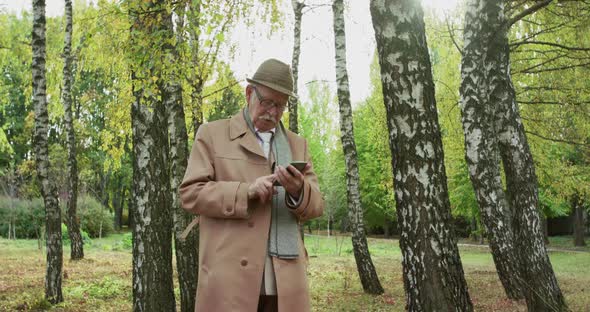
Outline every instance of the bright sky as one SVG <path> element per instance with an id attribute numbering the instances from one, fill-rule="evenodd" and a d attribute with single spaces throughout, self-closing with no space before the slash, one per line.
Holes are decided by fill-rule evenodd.
<path id="1" fill-rule="evenodd" d="M 335 90 L 335 59 L 333 29 L 333 18 L 330 0 L 306 0 L 305 4 L 330 4 L 304 13 L 302 20 L 301 49 L 299 71 L 298 93 L 302 101 L 306 101 L 308 97 L 306 84 L 315 80 L 325 80 L 330 83 L 332 90 Z M 352 103 L 364 100 L 370 93 L 369 72 L 375 49 L 374 35 L 368 1 L 349 0 L 344 2 L 348 5 L 345 9 L 347 66 Z M 293 30 L 294 18 L 290 1 L 286 1 L 283 11 L 287 13 L 284 31 L 269 39 L 259 36 L 255 37 L 246 31 L 240 31 L 233 40 L 240 40 L 240 48 L 232 67 L 238 78 L 244 78 L 251 75 L 263 60 L 273 57 L 291 64 L 293 44 Z M 455 9 L 460 0 L 422 0 L 424 8 L 443 12 Z"/>
<path id="2" fill-rule="evenodd" d="M 335 90 L 335 76 L 334 45 L 331 4 L 331 0 L 306 0 L 305 4 L 329 4 L 304 13 L 302 21 L 301 50 L 300 56 L 298 92 L 302 101 L 308 100 L 306 84 L 314 80 L 325 80 L 329 82 L 333 90 Z M 375 48 L 374 37 L 369 8 L 369 1 L 348 0 L 345 15 L 347 43 L 347 60 L 351 97 L 353 103 L 361 101 L 368 96 L 370 91 L 369 78 L 369 71 Z M 284 0 L 283 12 L 286 12 L 285 29 L 269 38 L 254 34 L 243 29 L 235 32 L 233 39 L 239 42 L 239 47 L 234 60 L 229 63 L 239 79 L 251 76 L 261 62 L 270 57 L 279 59 L 287 63 L 291 63 L 293 44 L 293 27 L 294 19 L 291 6 L 291 1 Z M 422 0 L 424 8 L 442 12 L 455 9 L 460 0 Z M 32 0 L 0 0 L 0 10 L 19 12 L 24 9 L 30 11 L 32 6 Z M 63 14 L 64 0 L 46 0 L 47 6 L 46 13 L 49 17 Z"/>

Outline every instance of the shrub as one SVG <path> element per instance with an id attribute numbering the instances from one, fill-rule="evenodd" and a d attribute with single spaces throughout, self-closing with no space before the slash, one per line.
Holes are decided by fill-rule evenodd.
<path id="1" fill-rule="evenodd" d="M 132 238 L 132 234 L 130 231 L 129 233 L 125 233 L 123 236 L 123 238 L 121 241 L 122 247 L 125 249 L 132 249 L 132 243 L 133 245 Z"/>
<path id="2" fill-rule="evenodd" d="M 45 217 L 44 206 L 42 199 L 38 198 L 31 200 L 16 199 L 2 196 L 0 199 L 0 236 L 5 237 L 9 237 L 8 232 L 9 228 L 11 231 L 10 238 L 13 232 L 16 236 L 16 238 L 37 238 L 41 235 Z"/>
<path id="3" fill-rule="evenodd" d="M 81 196 L 78 200 L 78 215 L 80 222 L 81 229 L 87 232 L 90 237 L 94 238 L 107 235 L 114 232 L 113 222 L 114 218 L 113 214 L 105 207 L 95 199 L 89 196 Z"/>
<path id="4" fill-rule="evenodd" d="M 64 245 L 66 244 L 70 245 L 70 240 L 68 228 L 63 222 L 62 225 L 62 241 Z M 81 229 L 81 234 L 83 242 L 85 245 L 89 245 L 93 242 L 92 241 L 89 235 L 86 231 L 82 230 Z"/>
<path id="5" fill-rule="evenodd" d="M 8 230 L 11 229 L 11 238 L 14 232 L 17 238 L 38 238 L 43 235 L 42 231 L 45 221 L 45 210 L 43 201 L 40 197 L 30 200 L 17 199 L 0 196 L 0 236 L 4 237 L 8 237 Z M 83 238 L 85 242 L 91 237 L 106 236 L 114 231 L 113 224 L 114 217 L 110 211 L 90 196 L 81 196 L 78 200 L 78 209 L 77 214 L 82 232 Z M 61 201 L 62 215 L 62 223 L 65 223 L 66 214 L 65 211 L 65 203 Z M 67 232 L 62 230 L 64 239 L 69 239 Z"/>

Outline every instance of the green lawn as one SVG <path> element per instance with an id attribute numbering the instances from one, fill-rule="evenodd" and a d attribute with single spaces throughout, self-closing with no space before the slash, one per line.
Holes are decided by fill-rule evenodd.
<path id="1" fill-rule="evenodd" d="M 401 254 L 397 240 L 369 238 L 369 246 L 382 284 L 387 292 L 381 296 L 370 296 L 363 293 L 357 276 L 350 237 L 306 236 L 305 242 L 310 256 L 309 274 L 313 307 L 313 311 L 404 311 L 404 298 L 401 263 Z M 102 239 L 95 239 L 85 247 L 86 258 L 77 262 L 69 261 L 69 248 L 64 248 L 64 277 L 63 290 L 65 302 L 49 309 L 53 311 L 132 311 L 131 265 L 130 234 L 116 234 Z M 47 309 L 49 305 L 43 300 L 45 265 L 45 257 L 35 240 L 12 240 L 0 239 L 0 311 L 26 311 Z M 460 244 L 460 251 L 471 297 L 477 311 L 526 311 L 525 303 L 508 301 L 504 297 L 501 285 L 496 274 L 491 256 L 486 247 Z M 590 249 L 586 247 L 573 251 L 551 251 L 550 256 L 561 287 L 572 311 L 590 311 Z M 559 248 L 571 248 L 565 238 L 556 238 Z"/>

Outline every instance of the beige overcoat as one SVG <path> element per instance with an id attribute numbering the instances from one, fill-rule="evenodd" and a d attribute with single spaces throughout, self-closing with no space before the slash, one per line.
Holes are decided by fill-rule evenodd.
<path id="1" fill-rule="evenodd" d="M 271 174 L 271 169 L 255 136 L 249 129 L 241 111 L 230 119 L 221 120 L 205 124 L 199 128 L 190 156 L 186 173 L 180 188 L 180 194 L 183 208 L 192 213 L 200 215 L 199 268 L 197 294 L 195 311 L 204 312 L 256 311 L 262 282 L 271 218 L 270 200 L 262 205 L 258 200 L 247 200 L 248 185 L 258 177 Z M 299 258 L 293 260 L 273 259 L 280 312 L 298 312 L 310 310 L 310 300 L 306 273 L 307 253 L 300 238 Z M 308 220 L 322 215 L 324 203 L 319 190 L 317 178 L 312 168 L 305 175 L 302 202 L 293 212 L 300 221 Z M 306 140 L 287 130 L 293 160 L 311 161 Z"/>

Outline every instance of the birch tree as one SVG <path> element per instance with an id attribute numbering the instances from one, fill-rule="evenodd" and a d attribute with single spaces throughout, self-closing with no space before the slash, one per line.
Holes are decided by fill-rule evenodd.
<path id="1" fill-rule="evenodd" d="M 172 228 L 170 184 L 168 161 L 168 141 L 166 109 L 162 100 L 162 94 L 158 88 L 164 84 L 163 70 L 166 45 L 170 42 L 165 40 L 163 35 L 167 30 L 166 26 L 170 17 L 170 9 L 165 0 L 129 1 L 129 10 L 132 21 L 129 52 L 132 76 L 132 91 L 134 98 L 131 111 L 133 147 L 133 223 L 133 301 L 134 311 L 175 311 L 175 301 L 173 288 L 171 232 Z"/>
<path id="2" fill-rule="evenodd" d="M 370 6 L 378 53 L 390 144 L 398 221 L 401 229 L 400 246 L 402 253 L 403 276 L 406 295 L 406 310 L 411 311 L 472 311 L 473 307 L 469 296 L 455 237 L 451 225 L 451 218 L 441 137 L 435 100 L 434 86 L 425 34 L 422 8 L 417 1 L 409 0 L 392 1 L 372 0 Z"/>
<path id="3" fill-rule="evenodd" d="M 567 306 L 551 265 L 545 245 L 539 210 L 538 186 L 533 159 L 527 140 L 516 99 L 515 92 L 510 72 L 510 57 L 507 33 L 508 29 L 515 21 L 532 12 L 531 8 L 540 8 L 552 1 L 540 1 L 526 10 L 511 18 L 507 18 L 504 11 L 504 0 L 491 0 L 489 7 L 493 6 L 497 7 L 491 16 L 497 18 L 495 33 L 489 42 L 490 48 L 487 56 L 489 60 L 485 65 L 490 70 L 488 81 L 489 85 L 490 99 L 489 105 L 497 105 L 495 113 L 495 120 L 500 153 L 502 157 L 504 172 L 506 176 L 506 196 L 514 214 L 512 223 L 515 233 L 515 247 L 518 252 L 517 261 L 520 266 L 520 283 L 529 311 L 568 311 Z"/>
<path id="4" fill-rule="evenodd" d="M 348 77 L 346 63 L 346 46 L 345 33 L 344 10 L 343 0 L 334 0 L 332 5 L 334 20 L 335 54 L 337 89 L 340 117 L 341 139 L 344 155 L 346 167 L 348 205 L 349 217 L 351 224 L 353 249 L 361 283 L 365 292 L 372 294 L 382 294 L 384 291 L 381 285 L 369 252 L 364 226 L 363 215 L 361 204 L 357 153 L 354 138 L 353 122 Z"/>
<path id="5" fill-rule="evenodd" d="M 515 256 L 514 234 L 512 228 L 512 213 L 506 199 L 501 179 L 500 156 L 497 139 L 494 132 L 495 107 L 488 102 L 488 91 L 484 86 L 489 78 L 485 65 L 488 42 L 494 35 L 498 20 L 494 20 L 494 14 L 498 14 L 498 7 L 485 0 L 474 0 L 468 2 L 465 15 L 464 38 L 464 43 L 461 67 L 461 85 L 460 89 L 462 117 L 462 121 L 465 139 L 465 158 L 468 166 L 471 182 L 474 188 L 482 220 L 499 277 L 508 298 L 513 299 L 519 299 L 523 297 L 518 286 L 519 271 Z"/>
<path id="6" fill-rule="evenodd" d="M 188 312 L 194 311 L 198 275 L 198 231 L 195 229 L 188 234 L 185 239 L 181 239 L 181 235 L 194 217 L 182 209 L 178 189 L 186 171 L 188 159 L 188 138 L 182 94 L 182 87 L 180 73 L 180 67 L 178 46 L 182 43 L 183 38 L 180 33 L 184 28 L 184 18 L 176 19 L 179 30 L 176 34 L 176 43 L 164 45 L 166 56 L 167 77 L 162 90 L 164 105 L 167 111 L 168 118 L 167 122 L 170 148 L 169 152 L 170 166 L 170 183 L 172 199 L 175 253 L 180 291 L 180 310 Z M 164 21 L 165 39 L 174 43 L 175 36 L 171 18 Z M 185 16 L 181 12 L 178 16 Z"/>
<path id="7" fill-rule="evenodd" d="M 76 143 L 72 109 L 72 86 L 73 78 L 71 45 L 72 47 L 72 18 L 72 4 L 71 0 L 65 0 L 65 17 L 66 21 L 65 36 L 63 56 L 64 62 L 62 100 L 64 107 L 64 114 L 67 138 L 66 142 L 68 153 L 68 180 L 67 217 L 68 233 L 71 243 L 71 252 L 70 256 L 72 260 L 78 260 L 84 258 L 83 246 L 83 242 L 80 231 L 80 227 L 77 216 L 78 178 L 78 167 L 76 157 Z"/>
<path id="8" fill-rule="evenodd" d="M 552 2 L 541 1 L 510 18 L 506 17 L 504 0 L 470 1 L 466 15 L 464 54 L 462 64 L 461 100 L 465 135 L 466 155 L 472 182 L 475 188 L 483 220 L 489 233 L 490 243 L 500 278 L 509 298 L 526 298 L 528 311 L 566 311 L 567 307 L 549 260 L 545 246 L 538 206 L 538 189 L 533 160 L 521 120 L 511 79 L 507 31 L 514 22 Z M 499 165 L 500 156 L 506 178 L 506 191 L 503 190 Z"/>
<path id="9" fill-rule="evenodd" d="M 33 0 L 32 48 L 33 53 L 32 60 L 32 74 L 33 104 L 35 111 L 35 124 L 34 141 L 37 173 L 45 208 L 46 246 L 46 261 L 45 298 L 50 302 L 55 304 L 63 301 L 62 288 L 62 273 L 63 259 L 61 223 L 61 212 L 58 201 L 57 192 L 53 180 L 49 177 L 50 165 L 48 147 L 48 131 L 49 125 L 46 90 L 46 31 L 45 0 Z"/>
<path id="10" fill-rule="evenodd" d="M 291 0 L 295 19 L 294 32 L 294 42 L 292 59 L 293 85 L 293 92 L 297 95 L 298 87 L 298 83 L 299 61 L 301 49 L 301 24 L 303 12 L 302 11 L 305 6 L 306 5 L 298 0 Z M 299 133 L 298 124 L 298 98 L 290 98 L 288 108 L 289 106 L 289 130 L 295 133 Z"/>

